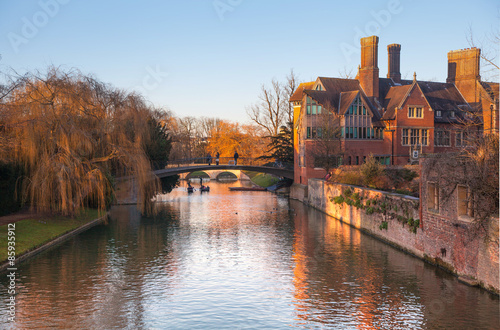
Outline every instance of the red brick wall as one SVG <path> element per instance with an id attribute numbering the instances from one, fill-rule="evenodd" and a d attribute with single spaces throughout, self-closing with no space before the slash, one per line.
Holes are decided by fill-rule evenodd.
<path id="1" fill-rule="evenodd" d="M 491 220 L 486 231 L 479 229 L 474 224 L 472 219 L 466 216 L 458 216 L 458 193 L 455 189 L 450 196 L 445 198 L 442 189 L 439 189 L 439 210 L 429 209 L 428 196 L 429 181 L 439 183 L 439 178 L 432 169 L 437 165 L 430 163 L 430 159 L 420 159 L 421 172 L 420 181 L 421 187 L 420 191 L 421 223 L 422 232 L 426 235 L 422 235 L 419 248 L 437 263 L 444 263 L 453 269 L 458 275 L 465 275 L 482 281 L 485 287 L 498 287 L 499 275 L 498 270 L 499 264 L 498 257 L 499 253 L 498 244 L 498 218 Z"/>
<path id="2" fill-rule="evenodd" d="M 408 128 L 419 128 L 428 130 L 428 145 L 422 147 L 422 153 L 434 153 L 434 113 L 430 108 L 425 99 L 423 94 L 418 86 L 414 86 L 401 108 L 396 110 L 396 124 L 394 136 L 394 161 L 395 165 L 403 165 L 407 164 L 410 157 L 410 146 L 402 146 L 403 129 Z M 423 118 L 408 118 L 408 107 L 423 107 Z"/>

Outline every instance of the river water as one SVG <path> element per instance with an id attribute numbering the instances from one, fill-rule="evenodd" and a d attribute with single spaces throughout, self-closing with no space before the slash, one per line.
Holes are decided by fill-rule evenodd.
<path id="1" fill-rule="evenodd" d="M 210 183 L 211 192 L 188 194 L 184 185 L 158 198 L 159 215 L 151 218 L 141 217 L 133 206 L 119 206 L 112 209 L 109 223 L 94 228 L 19 266 L 17 285 L 16 324 L 6 323 L 7 307 L 1 304 L 0 328 L 151 329 L 206 329 L 275 328 L 405 329 L 499 329 L 499 299 L 486 291 L 461 284 L 453 276 L 384 244 L 340 222 L 302 204 L 267 192 L 230 192 L 227 187 L 242 185 L 239 181 L 230 183 Z M 8 297 L 6 275 L 0 279 L 0 299 L 5 302 Z"/>

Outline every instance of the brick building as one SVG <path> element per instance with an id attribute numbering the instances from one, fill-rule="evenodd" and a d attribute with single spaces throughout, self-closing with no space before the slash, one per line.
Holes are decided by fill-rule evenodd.
<path id="1" fill-rule="evenodd" d="M 294 151 L 295 183 L 307 184 L 308 178 L 321 178 L 327 173 L 319 164 L 318 159 L 328 157 L 336 159 L 338 164 L 359 165 L 371 154 L 385 165 L 402 165 L 414 162 L 423 154 L 457 151 L 466 144 L 467 136 L 475 131 L 484 132 L 498 132 L 498 95 L 499 83 L 481 82 L 479 69 L 480 49 L 475 48 L 448 52 L 448 77 L 446 82 L 418 81 L 415 73 L 412 80 L 402 80 L 400 70 L 401 44 L 388 44 L 388 72 L 386 78 L 379 78 L 378 59 L 378 36 L 361 38 L 361 64 L 355 79 L 349 79 L 318 77 L 315 81 L 300 84 L 290 99 L 294 107 Z M 325 134 L 331 124 L 339 129 L 333 134 Z"/>

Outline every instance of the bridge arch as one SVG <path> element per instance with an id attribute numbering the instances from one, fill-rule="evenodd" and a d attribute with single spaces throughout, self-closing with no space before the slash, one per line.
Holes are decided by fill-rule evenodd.
<path id="1" fill-rule="evenodd" d="M 217 173 L 215 179 L 218 180 L 219 180 L 224 177 L 226 178 L 233 179 L 241 179 L 241 176 L 243 173 L 240 174 L 240 176 L 239 176 L 231 171 L 221 171 Z"/>

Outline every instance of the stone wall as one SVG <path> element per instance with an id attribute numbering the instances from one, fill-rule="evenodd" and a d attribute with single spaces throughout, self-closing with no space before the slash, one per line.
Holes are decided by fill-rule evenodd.
<path id="1" fill-rule="evenodd" d="M 498 238 L 498 219 L 492 219 L 491 226 L 487 237 L 474 237 L 466 234 L 468 229 L 467 224 L 459 223 L 452 219 L 431 215 L 427 212 L 423 212 L 418 198 L 353 186 L 328 182 L 320 179 L 309 179 L 307 189 L 300 185 L 293 184 L 290 196 L 324 212 L 329 215 L 403 250 L 436 265 L 440 266 L 458 275 L 460 279 L 470 284 L 478 284 L 490 290 L 498 293 L 499 289 Z"/>

